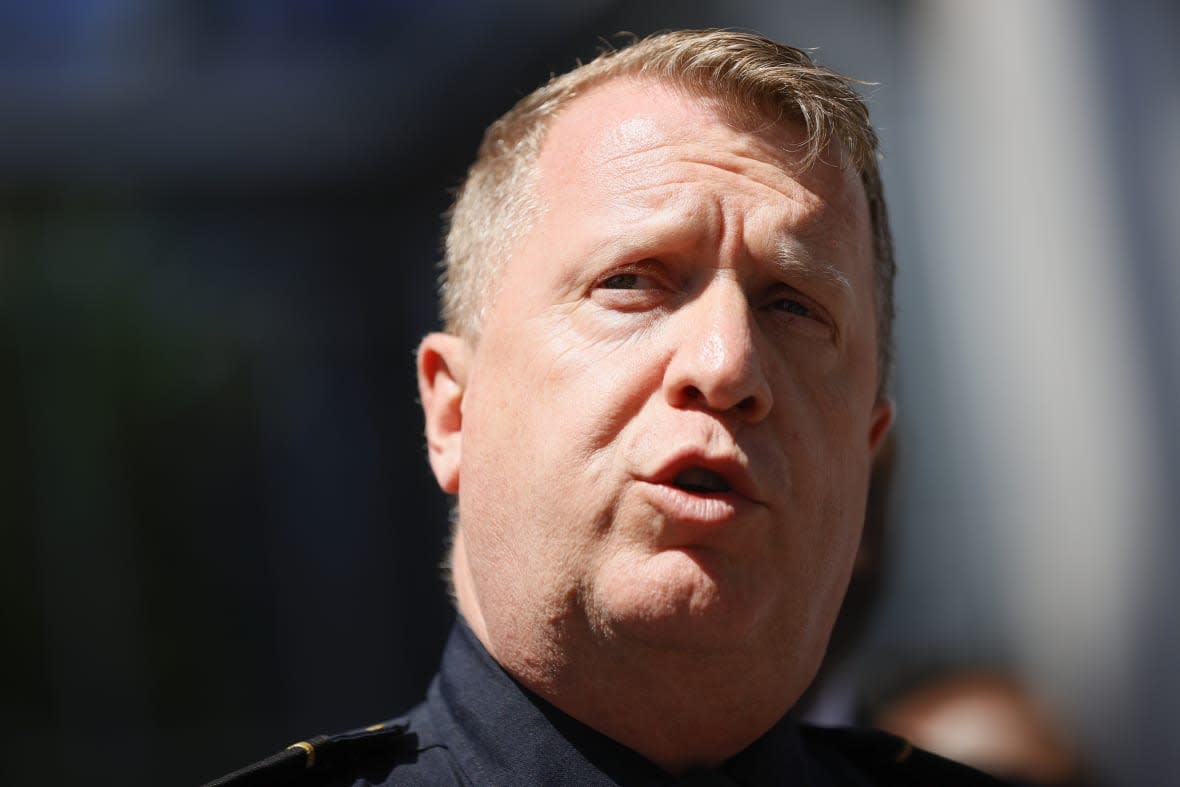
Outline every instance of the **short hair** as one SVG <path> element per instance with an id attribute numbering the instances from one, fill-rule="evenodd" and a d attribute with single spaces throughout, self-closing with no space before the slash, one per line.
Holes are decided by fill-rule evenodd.
<path id="1" fill-rule="evenodd" d="M 806 52 L 751 33 L 723 30 L 684 30 L 656 34 L 619 49 L 609 49 L 591 61 L 552 79 L 525 97 L 486 130 L 476 158 L 447 215 L 447 229 L 440 281 L 442 318 L 447 331 L 477 341 L 485 312 L 497 289 L 498 276 L 517 242 L 529 231 L 540 207 L 535 187 L 537 159 L 550 122 L 563 107 L 598 84 L 621 78 L 647 79 L 720 102 L 726 109 L 776 124 L 789 121 L 803 126 L 807 137 L 800 164 L 810 167 L 833 143 L 859 175 L 867 197 L 873 243 L 878 352 L 878 393 L 884 396 L 892 364 L 893 282 L 896 270 L 884 194 L 878 167 L 878 140 L 864 102 L 852 86 L 856 81 L 817 65 Z"/>

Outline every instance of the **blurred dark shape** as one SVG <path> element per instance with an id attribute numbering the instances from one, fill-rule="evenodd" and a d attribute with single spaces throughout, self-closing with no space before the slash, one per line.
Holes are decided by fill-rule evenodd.
<path id="1" fill-rule="evenodd" d="M 947 674 L 927 681 L 887 704 L 874 719 L 875 726 L 906 738 L 919 747 L 970 765 L 1001 778 L 1044 787 L 1081 787 L 1086 783 L 1080 757 L 1062 733 L 1062 729 L 1046 712 L 1042 705 L 1026 687 L 1010 676 L 998 673 L 966 671 Z"/>
<path id="2" fill-rule="evenodd" d="M 1044 787 L 1081 787 L 1092 784 L 1083 778 L 1083 764 L 1061 728 L 1048 715 L 1026 687 L 1002 670 L 984 671 L 960 664 L 939 672 L 937 678 L 929 679 L 929 670 L 917 674 L 907 665 L 876 664 L 869 672 L 893 676 L 893 680 L 869 685 L 871 677 L 847 669 L 871 622 L 876 603 L 888 579 L 886 559 L 889 495 L 898 460 L 897 439 L 890 433 L 878 454 L 871 475 L 864 529 L 850 584 L 819 675 L 793 712 L 802 719 L 821 725 L 872 725 L 909 739 L 915 745 L 1008 780 Z"/>

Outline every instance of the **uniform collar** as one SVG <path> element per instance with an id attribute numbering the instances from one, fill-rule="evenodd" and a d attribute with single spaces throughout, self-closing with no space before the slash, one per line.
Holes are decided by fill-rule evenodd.
<path id="1" fill-rule="evenodd" d="M 820 787 L 812 778 L 795 723 L 785 719 L 721 767 L 673 777 L 633 751 L 576 720 L 521 686 L 491 657 L 461 618 L 453 629 L 444 652 L 439 675 L 428 700 L 433 721 L 469 781 L 474 784 L 549 784 L 665 786 L 680 785 L 754 785 L 773 784 Z"/>

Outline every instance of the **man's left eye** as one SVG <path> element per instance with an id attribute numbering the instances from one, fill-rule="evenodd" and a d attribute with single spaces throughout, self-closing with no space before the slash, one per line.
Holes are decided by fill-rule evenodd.
<path id="1" fill-rule="evenodd" d="M 812 317 L 813 313 L 812 309 L 798 300 L 791 298 L 782 298 L 775 301 L 773 305 L 775 309 L 794 315 L 802 317 Z"/>

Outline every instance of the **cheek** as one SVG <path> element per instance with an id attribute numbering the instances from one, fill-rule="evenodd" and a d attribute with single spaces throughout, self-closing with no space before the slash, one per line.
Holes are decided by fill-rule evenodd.
<path id="1" fill-rule="evenodd" d="M 819 587 L 829 586 L 838 599 L 842 596 L 860 540 L 863 524 L 871 458 L 869 450 L 869 420 L 849 406 L 849 400 L 826 389 L 818 394 L 805 396 L 806 406 L 790 408 L 783 416 L 782 430 L 786 433 L 786 459 L 792 499 L 787 505 L 800 520 L 814 522 L 816 526 L 806 529 L 801 537 L 807 542 L 803 551 L 815 556 L 810 565 L 812 580 Z"/>
<path id="2" fill-rule="evenodd" d="M 570 522 L 593 517 L 595 507 L 609 505 L 620 466 L 619 458 L 628 428 L 650 398 L 654 379 L 652 360 L 633 341 L 623 344 L 594 341 L 560 325 L 546 326 L 533 322 L 527 336 L 518 331 L 485 347 L 486 357 L 497 362 L 481 367 L 468 392 L 469 411 L 464 415 L 462 497 L 471 498 L 473 516 L 476 496 L 482 516 L 494 511 L 498 520 L 529 515 L 545 521 L 557 518 Z"/>
<path id="3" fill-rule="evenodd" d="M 556 431 L 551 446 L 556 449 L 563 447 L 580 461 L 592 463 L 604 461 L 628 426 L 659 390 L 662 378 L 660 354 L 657 347 L 639 336 L 610 341 L 567 329 L 537 366 L 542 370 L 543 388 L 537 393 L 553 416 Z"/>
<path id="4" fill-rule="evenodd" d="M 868 489 L 869 461 L 864 451 L 850 451 L 834 458 L 833 467 L 840 468 L 830 476 L 822 500 L 822 511 L 820 521 L 827 525 L 821 537 L 822 543 L 817 546 L 816 555 L 824 555 L 824 572 L 833 579 L 832 591 L 838 604 L 844 593 L 862 536 Z"/>

